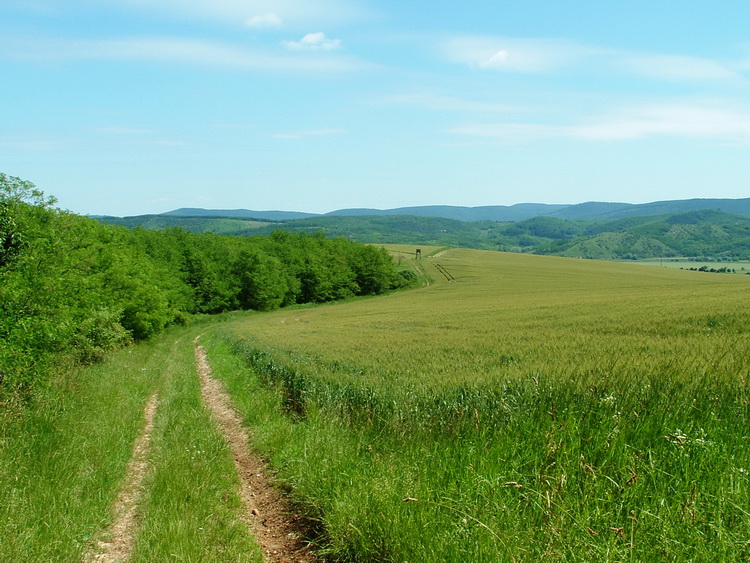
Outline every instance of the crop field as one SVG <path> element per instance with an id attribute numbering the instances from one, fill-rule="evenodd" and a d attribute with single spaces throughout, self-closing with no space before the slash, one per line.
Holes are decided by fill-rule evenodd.
<path id="1" fill-rule="evenodd" d="M 303 510 L 317 523 L 319 550 L 332 559 L 352 561 L 585 561 L 703 560 L 746 561 L 750 556 L 750 345 L 750 278 L 606 262 L 465 250 L 423 249 L 423 260 L 412 260 L 410 248 L 394 248 L 404 266 L 433 280 L 420 289 L 336 304 L 241 316 L 216 326 L 206 337 L 208 351 L 256 439 Z"/>

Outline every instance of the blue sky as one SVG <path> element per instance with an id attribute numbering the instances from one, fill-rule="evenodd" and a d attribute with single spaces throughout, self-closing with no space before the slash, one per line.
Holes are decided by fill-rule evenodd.
<path id="1" fill-rule="evenodd" d="M 65 208 L 81 214 L 133 215 L 164 212 L 181 207 L 279 209 L 322 213 L 349 207 L 388 208 L 417 205 L 509 205 L 522 202 L 573 203 L 596 200 L 637 203 L 667 199 L 750 197 L 750 4 L 745 0 L 679 2 L 671 0 L 535 0 L 485 3 L 321 0 L 3 0 L 0 4 L 0 172 L 30 180 Z"/>

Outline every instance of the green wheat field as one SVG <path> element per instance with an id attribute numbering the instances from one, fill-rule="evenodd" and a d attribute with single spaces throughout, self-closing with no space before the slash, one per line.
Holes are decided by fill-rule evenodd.
<path id="1" fill-rule="evenodd" d="M 489 561 L 554 560 L 663 561 L 748 560 L 750 556 L 750 340 L 750 278 L 623 264 L 466 250 L 423 249 L 423 260 L 402 259 L 402 265 L 434 280 L 428 287 L 378 298 L 243 317 L 214 331 L 216 344 L 233 350 L 249 369 L 231 368 L 223 373 L 235 397 L 249 397 L 248 420 L 298 502 L 325 529 L 325 549 L 338 561 Z M 259 389 L 271 390 L 270 402 L 285 415 L 265 422 L 251 404 Z"/>

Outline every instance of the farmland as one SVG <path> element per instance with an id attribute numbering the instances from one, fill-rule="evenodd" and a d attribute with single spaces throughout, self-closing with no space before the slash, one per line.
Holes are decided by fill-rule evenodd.
<path id="1" fill-rule="evenodd" d="M 501 561 L 746 560 L 750 555 L 750 421 L 749 277 L 587 260 L 422 246 L 422 260 L 414 259 L 414 246 L 389 247 L 399 268 L 415 272 L 419 288 L 322 304 L 299 304 L 269 312 L 230 312 L 215 316 L 203 315 L 141 343 L 109 353 L 100 364 L 61 370 L 39 387 L 25 411 L 6 410 L 0 423 L 0 560 L 80 561 L 95 554 L 112 532 L 113 512 L 148 405 L 155 405 L 130 539 L 131 560 L 260 561 L 261 555 L 251 533 L 252 516 L 243 504 L 232 455 L 202 401 L 193 348 L 199 336 L 214 376 L 223 382 L 240 417 L 250 432 L 250 444 L 269 462 L 274 480 L 309 524 L 306 536 L 321 559 L 335 561 Z"/>
<path id="2" fill-rule="evenodd" d="M 300 504 L 321 525 L 321 548 L 335 559 L 412 561 L 581 560 L 707 559 L 742 560 L 750 556 L 750 481 L 748 372 L 750 368 L 749 317 L 745 309 L 750 287 L 745 276 L 708 276 L 703 273 L 580 260 L 451 249 L 416 263 L 435 281 L 427 288 L 347 303 L 241 317 L 212 331 L 212 353 L 224 358 L 230 348 L 238 357 L 219 370 L 263 448 Z"/>

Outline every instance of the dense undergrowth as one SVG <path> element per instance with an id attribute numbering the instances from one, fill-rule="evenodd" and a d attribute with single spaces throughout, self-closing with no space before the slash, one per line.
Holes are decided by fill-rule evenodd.
<path id="1" fill-rule="evenodd" d="M 55 200 L 34 187 L 32 183 L 0 173 L 0 367 L 0 409 L 11 408 L 11 403 L 29 399 L 34 387 L 47 377 L 52 365 L 63 357 L 85 365 L 102 359 L 107 352 L 132 341 L 148 339 L 172 324 L 185 324 L 192 315 L 237 310 L 269 310 L 298 303 L 319 303 L 360 295 L 374 295 L 409 284 L 409 280 L 396 274 L 393 262 L 383 249 L 312 235 L 274 234 L 268 237 L 231 237 L 192 234 L 176 228 L 163 232 L 114 227 L 55 208 Z"/>
<path id="2" fill-rule="evenodd" d="M 301 504 L 321 522 L 323 550 L 334 560 L 361 561 L 668 560 L 746 560 L 750 555 L 750 432 L 750 346 L 746 337 L 750 324 L 741 307 L 750 289 L 743 279 L 712 281 L 687 272 L 647 271 L 634 267 L 453 251 L 454 258 L 439 258 L 456 279 L 422 290 L 372 301 L 246 319 L 223 328 L 215 335 L 217 355 L 232 349 L 239 362 L 222 373 L 251 423 L 261 429 L 256 433 Z M 260 395 L 279 415 L 254 415 L 251 406 Z"/>

